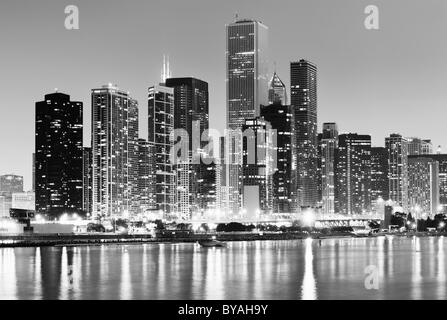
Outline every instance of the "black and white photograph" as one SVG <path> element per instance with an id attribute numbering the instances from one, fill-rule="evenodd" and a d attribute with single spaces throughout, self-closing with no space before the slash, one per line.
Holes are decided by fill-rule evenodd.
<path id="1" fill-rule="evenodd" d="M 0 0 L 0 300 L 143 301 L 171 301 L 164 308 L 181 319 L 201 318 L 264 317 L 275 313 L 274 301 L 318 300 L 445 300 L 447 296 L 447 122 L 447 0 Z M 213 300 L 213 307 L 200 303 Z"/>

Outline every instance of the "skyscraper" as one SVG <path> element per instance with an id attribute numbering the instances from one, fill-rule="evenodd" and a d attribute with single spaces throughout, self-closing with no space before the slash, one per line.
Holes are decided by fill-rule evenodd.
<path id="1" fill-rule="evenodd" d="M 128 93 L 110 84 L 97 89 L 93 89 L 91 94 L 92 102 L 92 128 L 93 198 L 93 215 L 98 216 L 126 216 L 135 212 L 135 205 L 138 195 L 137 183 L 138 179 L 138 103 L 130 97 Z"/>
<path id="2" fill-rule="evenodd" d="M 408 156 L 408 189 L 409 209 L 414 217 L 418 219 L 426 219 L 428 215 L 432 218 L 438 213 L 439 199 L 439 163 L 429 157 L 426 157 L 419 155 Z"/>
<path id="3" fill-rule="evenodd" d="M 92 190 L 93 171 L 92 160 L 92 149 L 88 147 L 84 147 L 83 150 L 83 205 L 83 209 L 87 214 L 91 214 L 93 209 L 92 200 L 93 195 Z"/>
<path id="4" fill-rule="evenodd" d="M 138 177 L 139 210 L 137 211 L 140 213 L 146 213 L 157 209 L 155 193 L 155 181 L 156 183 L 155 173 L 154 168 L 155 170 L 154 162 L 155 158 L 153 154 L 153 145 L 144 139 L 138 139 L 138 149 L 139 161 L 138 168 L 139 172 Z"/>
<path id="5" fill-rule="evenodd" d="M 255 218 L 262 214 L 271 213 L 273 208 L 273 174 L 276 167 L 273 159 L 275 142 L 272 140 L 277 137 L 273 137 L 270 123 L 261 117 L 250 119 L 246 119 L 243 128 L 243 200 L 245 217 Z"/>
<path id="6" fill-rule="evenodd" d="M 154 168 L 150 170 L 155 172 L 155 200 L 158 210 L 166 216 L 175 211 L 175 191 L 176 181 L 174 168 L 170 160 L 170 152 L 174 145 L 172 134 L 174 129 L 174 89 L 161 85 L 156 85 L 148 88 L 148 141 L 153 151 L 152 155 L 155 159 L 152 161 Z"/>
<path id="7" fill-rule="evenodd" d="M 339 135 L 338 140 L 338 148 L 336 152 L 336 184 L 335 195 L 336 211 L 341 214 L 365 214 L 369 212 L 371 204 L 370 196 L 371 190 L 371 137 L 368 135 L 360 135 L 353 133 Z"/>
<path id="8" fill-rule="evenodd" d="M 291 62 L 291 104 L 293 109 L 295 121 L 296 140 L 295 145 L 297 149 L 297 166 L 298 176 L 297 180 L 298 196 L 298 202 L 300 207 L 315 207 L 318 199 L 317 182 L 318 149 L 317 126 L 317 67 L 309 61 L 303 60 L 296 62 Z"/>
<path id="9" fill-rule="evenodd" d="M 396 206 L 402 207 L 404 211 L 408 210 L 408 140 L 399 134 L 392 134 L 385 139 L 385 144 L 388 154 L 388 164 L 389 186 L 389 199 L 393 201 Z"/>
<path id="10" fill-rule="evenodd" d="M 372 206 L 376 206 L 377 201 L 381 199 L 385 201 L 388 200 L 389 196 L 388 168 L 388 150 L 384 147 L 371 147 L 371 196 Z"/>
<path id="11" fill-rule="evenodd" d="M 323 123 L 323 130 L 320 143 L 321 157 L 321 183 L 322 205 L 322 214 L 335 214 L 335 153 L 338 147 L 338 129 L 336 123 Z"/>
<path id="12" fill-rule="evenodd" d="M 45 96 L 45 100 L 36 103 L 35 169 L 36 188 L 35 192 L 36 204 L 36 211 L 53 217 L 70 212 L 83 213 L 83 106 L 82 102 L 70 101 L 70 96 L 65 94 L 56 92 Z"/>
<path id="13" fill-rule="evenodd" d="M 227 75 L 226 79 L 227 93 L 227 105 L 228 119 L 227 124 L 230 129 L 239 129 L 243 124 L 245 119 L 259 116 L 260 110 L 260 105 L 266 105 L 268 101 L 268 60 L 267 56 L 268 40 L 268 27 L 258 21 L 242 19 L 244 20 L 238 20 L 226 26 L 226 57 Z"/>
<path id="14" fill-rule="evenodd" d="M 266 105 L 268 101 L 268 60 L 267 56 L 268 40 L 268 28 L 259 21 L 243 19 L 234 22 L 226 26 L 226 83 L 227 125 L 230 130 L 226 134 L 225 148 L 228 155 L 226 175 L 227 191 L 227 212 L 231 214 L 238 214 L 241 209 L 242 175 L 242 138 L 240 130 L 246 119 L 258 117 L 260 113 L 260 105 Z"/>
<path id="15" fill-rule="evenodd" d="M 202 135 L 204 131 L 209 129 L 209 104 L 208 83 L 197 78 L 170 78 L 166 80 L 166 87 L 174 88 L 174 129 L 181 129 L 185 130 L 188 136 L 188 152 L 187 159 L 181 163 L 175 163 L 174 167 L 177 172 L 177 197 L 179 201 L 175 201 L 179 207 L 178 209 L 186 219 L 190 217 L 191 213 L 198 210 L 200 206 L 198 199 L 202 196 L 198 194 L 199 186 L 199 182 L 204 178 L 199 175 L 207 171 L 201 170 L 202 163 L 200 158 L 201 150 L 204 144 L 201 140 Z"/>
<path id="16" fill-rule="evenodd" d="M 287 105 L 282 105 L 278 103 L 261 107 L 261 116 L 270 123 L 272 129 L 276 131 L 276 147 L 273 148 L 276 153 L 276 169 L 273 175 L 273 213 L 293 213 L 296 209 L 296 157 L 294 145 L 294 121 L 291 107 Z"/>
<path id="17" fill-rule="evenodd" d="M 287 96 L 286 87 L 282 81 L 279 77 L 275 71 L 272 78 L 270 81 L 268 95 L 269 104 L 274 104 L 287 105 Z"/>
<path id="18" fill-rule="evenodd" d="M 424 154 L 418 157 L 416 156 L 409 156 L 409 158 L 424 159 L 429 159 L 433 162 L 438 162 L 438 168 L 439 172 L 438 176 L 439 186 L 439 206 L 437 212 L 442 213 L 447 213 L 447 154 Z"/>

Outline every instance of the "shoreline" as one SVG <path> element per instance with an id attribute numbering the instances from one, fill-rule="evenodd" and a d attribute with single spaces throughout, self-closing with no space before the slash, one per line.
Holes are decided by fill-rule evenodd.
<path id="1" fill-rule="evenodd" d="M 374 238 L 384 236 L 392 236 L 408 238 L 417 237 L 433 237 L 446 236 L 446 233 L 434 233 L 422 232 L 411 234 L 399 234 L 395 233 L 387 234 L 358 235 L 347 233 L 337 233 L 327 234 L 317 233 L 311 234 L 298 232 L 294 233 L 257 233 L 236 232 L 232 233 L 185 234 L 154 237 L 150 235 L 128 235 L 106 234 L 45 234 L 47 235 L 39 234 L 0 236 L 0 248 L 31 247 L 95 246 L 109 244 L 154 244 L 169 243 L 173 244 L 182 243 L 193 243 L 213 237 L 217 240 L 225 242 L 246 241 L 270 241 L 293 240 L 303 240 L 309 238 L 320 240 L 339 238 Z"/>

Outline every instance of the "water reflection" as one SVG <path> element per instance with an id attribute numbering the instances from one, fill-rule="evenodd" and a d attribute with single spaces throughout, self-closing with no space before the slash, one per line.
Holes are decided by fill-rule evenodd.
<path id="1" fill-rule="evenodd" d="M 417 238 L 383 237 L 374 239 L 341 239 L 290 241 L 264 242 L 239 242 L 229 243 L 227 248 L 202 248 L 192 244 L 115 245 L 105 246 L 0 249 L 0 299 L 307 299 L 446 299 L 446 238 Z M 364 284 L 365 277 L 364 270 L 367 265 L 378 266 L 380 277 L 380 290 L 366 290 Z"/>
<path id="2" fill-rule="evenodd" d="M 312 244 L 313 240 L 311 238 L 307 238 L 305 244 L 305 266 L 302 286 L 301 287 L 301 296 L 303 300 L 316 300 L 317 298 L 316 287 L 316 283 L 313 270 L 313 253 Z"/>

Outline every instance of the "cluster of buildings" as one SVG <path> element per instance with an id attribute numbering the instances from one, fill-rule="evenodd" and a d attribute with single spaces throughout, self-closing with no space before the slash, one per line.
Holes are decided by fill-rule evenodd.
<path id="1" fill-rule="evenodd" d="M 290 63 L 290 86 L 289 91 L 276 73 L 269 77 L 268 46 L 268 28 L 259 21 L 239 19 L 226 26 L 226 83 L 227 129 L 222 137 L 209 130 L 209 91 L 207 82 L 193 77 L 171 77 L 168 63 L 164 62 L 161 83 L 147 87 L 147 101 L 142 105 L 127 92 L 111 84 L 91 90 L 91 146 L 85 147 L 83 141 L 83 103 L 71 100 L 69 95 L 57 92 L 45 95 L 44 100 L 36 103 L 36 128 L 33 170 L 34 174 L 35 210 L 50 217 L 73 213 L 99 218 L 147 215 L 152 217 L 178 220 L 237 218 L 256 219 L 263 215 L 294 214 L 309 209 L 325 214 L 365 214 L 383 209 L 385 202 L 408 212 L 431 215 L 445 211 L 447 206 L 447 155 L 434 152 L 430 141 L 393 134 L 387 137 L 383 147 L 371 147 L 371 136 L 357 133 L 340 133 L 336 123 L 324 123 L 320 133 L 317 126 L 317 65 L 303 59 Z M 148 131 L 142 133 L 139 127 L 139 109 L 147 108 Z M 0 202 L 15 192 L 23 192 L 23 186 L 3 196 L 3 186 L 0 182 Z"/>

